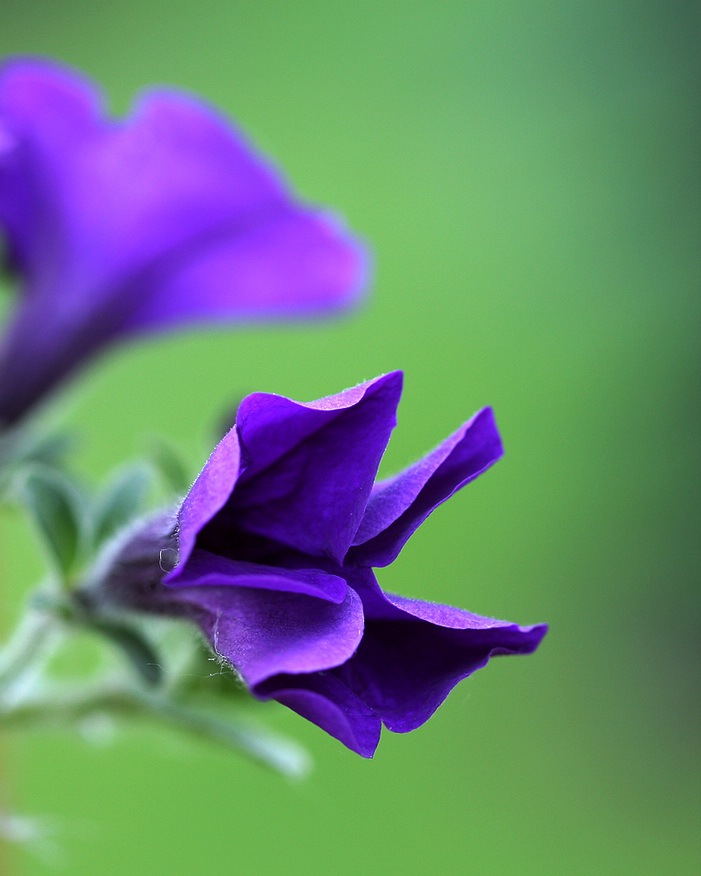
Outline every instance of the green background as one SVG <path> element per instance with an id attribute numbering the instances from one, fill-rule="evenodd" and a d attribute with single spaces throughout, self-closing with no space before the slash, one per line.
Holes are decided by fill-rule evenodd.
<path id="1" fill-rule="evenodd" d="M 72 386 L 61 404 L 65 424 L 84 430 L 80 467 L 97 483 L 114 466 L 144 449 L 144 436 L 162 432 L 183 450 L 195 473 L 211 449 L 214 420 L 242 394 L 256 389 L 313 399 L 400 366 L 407 374 L 399 424 L 383 466 L 386 474 L 416 459 L 485 403 L 494 405 L 507 450 L 504 461 L 434 514 L 381 579 L 385 588 L 525 623 L 548 621 L 552 629 L 536 656 L 497 661 L 457 688 L 428 724 L 406 737 L 385 733 L 374 761 L 365 762 L 298 716 L 274 706 L 263 710 L 273 725 L 307 744 L 317 763 L 310 780 L 293 785 L 225 751 L 139 728 L 126 729 L 110 746 L 91 746 L 66 733 L 3 741 L 6 805 L 47 818 L 59 850 L 4 851 L 6 872 L 26 876 L 53 871 L 47 856 L 76 875 L 451 873 L 696 874 L 699 863 L 699 772 L 694 730 L 698 717 L 698 434 L 699 218 L 698 6 L 682 2 L 341 2 L 144 2 L 125 5 L 11 0 L 0 7 L 0 51 L 55 56 L 83 69 L 104 84 L 115 112 L 124 113 L 135 91 L 150 83 L 172 83 L 199 93 L 237 118 L 307 199 L 336 208 L 370 242 L 376 262 L 372 292 L 361 311 L 338 323 L 179 334 L 115 350 Z M 7 513 L 0 521 L 4 626 L 42 568 L 27 524 Z"/>

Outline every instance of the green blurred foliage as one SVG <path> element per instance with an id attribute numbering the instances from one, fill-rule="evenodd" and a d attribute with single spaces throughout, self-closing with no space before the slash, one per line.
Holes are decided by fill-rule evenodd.
<path id="1" fill-rule="evenodd" d="M 22 811 L 52 815 L 70 874 L 341 874 L 372 873 L 695 874 L 699 865 L 698 692 L 699 355 L 698 8 L 689 2 L 410 2 L 144 2 L 125 5 L 10 0 L 0 8 L 0 50 L 50 55 L 84 69 L 104 84 L 116 112 L 125 112 L 135 91 L 150 83 L 172 83 L 200 93 L 236 118 L 283 167 L 306 198 L 337 208 L 371 243 L 375 260 L 374 286 L 363 310 L 342 322 L 180 334 L 114 351 L 66 392 L 59 407 L 64 423 L 82 431 L 81 472 L 96 483 L 160 433 L 184 454 L 194 475 L 211 448 L 218 420 L 249 390 L 270 390 L 309 400 L 400 366 L 408 374 L 399 425 L 385 463 L 387 473 L 415 459 L 486 402 L 495 406 L 508 453 L 498 466 L 438 511 L 381 579 L 386 588 L 526 623 L 548 620 L 552 631 L 535 657 L 496 661 L 458 688 L 428 725 L 408 736 L 385 735 L 374 761 L 364 762 L 283 708 L 263 707 L 273 725 L 309 744 L 318 762 L 309 781 L 292 786 L 223 751 L 133 728 L 102 749 L 66 735 L 13 739 L 2 753 L 12 802 Z M 3 624 L 41 570 L 26 523 L 7 514 L 0 521 Z M 40 858 L 9 852 L 8 872 L 33 876 L 51 869 Z"/>

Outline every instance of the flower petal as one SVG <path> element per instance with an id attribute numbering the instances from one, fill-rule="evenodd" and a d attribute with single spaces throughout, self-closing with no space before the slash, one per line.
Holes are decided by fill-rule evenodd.
<path id="1" fill-rule="evenodd" d="M 323 672 L 346 661 L 356 649 L 363 633 L 363 614 L 361 600 L 349 588 L 343 603 L 337 604 L 305 595 L 242 587 L 215 587 L 200 586 L 184 589 L 169 589 L 168 596 L 163 598 L 199 624 L 216 652 L 227 658 L 251 689 L 276 675 Z"/>
<path id="2" fill-rule="evenodd" d="M 351 584 L 361 594 L 366 618 L 364 637 L 356 653 L 333 673 L 379 716 L 388 729 L 397 732 L 407 732 L 421 725 L 431 716 L 457 683 L 485 665 L 493 656 L 507 654 L 528 654 L 534 652 L 547 631 L 547 625 L 521 627 L 509 622 L 484 617 L 456 608 L 383 593 L 370 573 L 363 573 L 363 580 L 353 578 Z"/>
<path id="3" fill-rule="evenodd" d="M 364 757 L 372 757 L 380 740 L 381 722 L 377 715 L 343 683 L 330 673 L 298 676 L 286 675 L 276 676 L 253 689 L 254 694 L 262 699 L 274 699 L 311 721 L 352 750 Z"/>
<path id="4" fill-rule="evenodd" d="M 121 335 L 170 327 L 179 323 L 317 313 L 342 307 L 355 300 L 366 273 L 359 246 L 325 213 L 299 205 L 277 172 L 254 153 L 242 135 L 212 109 L 187 95 L 161 90 L 143 96 L 129 120 L 117 123 L 107 119 L 94 86 L 58 65 L 33 61 L 13 61 L 0 74 L 0 223 L 8 237 L 11 260 L 24 276 L 26 285 L 0 356 L 0 416 L 8 422 L 19 418 L 30 405 L 88 355 Z"/>
<path id="5" fill-rule="evenodd" d="M 328 557 L 340 563 L 352 542 L 368 501 L 381 457 L 396 421 L 396 409 L 401 391 L 402 374 L 395 372 L 335 395 L 305 405 L 276 395 L 256 394 L 245 398 L 239 408 L 236 427 L 246 462 L 230 502 L 214 523 L 229 531 L 234 527 L 272 539 L 311 556 Z"/>
<path id="6" fill-rule="evenodd" d="M 229 223 L 214 232 L 188 252 L 181 251 L 182 259 L 170 258 L 165 270 L 158 265 L 148 274 L 140 278 L 140 284 L 151 290 L 127 318 L 123 327 L 125 331 L 145 332 L 197 320 L 214 327 L 231 318 L 233 309 L 239 322 L 307 315 L 311 317 L 354 304 L 366 283 L 366 257 L 364 251 L 347 237 L 343 246 L 339 243 L 347 233 L 342 223 L 335 216 L 289 207 L 251 217 L 245 224 Z"/>
<path id="7" fill-rule="evenodd" d="M 255 563 L 232 560 L 201 549 L 195 549 L 185 564 L 164 580 L 164 584 L 173 587 L 212 586 L 237 586 L 305 594 L 336 603 L 342 603 L 349 588 L 343 578 L 315 569 L 286 569 Z"/>
<path id="8" fill-rule="evenodd" d="M 51 279 L 59 268 L 63 221 L 61 203 L 69 194 L 61 167 L 61 157 L 69 160 L 94 133 L 94 117 L 101 111 L 101 102 L 96 89 L 86 80 L 77 75 L 67 76 L 51 64 L 17 61 L 7 63 L 0 72 L 0 130 L 4 147 L 0 152 L 0 224 L 7 235 L 12 264 L 26 276 L 30 293 Z"/>
<path id="9" fill-rule="evenodd" d="M 178 564 L 169 577 L 174 577 L 187 561 L 194 548 L 198 533 L 216 514 L 226 503 L 230 496 L 239 475 L 241 452 L 236 430 L 232 428 L 218 444 L 182 503 L 178 513 L 178 539 L 179 551 Z"/>
<path id="10" fill-rule="evenodd" d="M 497 461 L 504 453 L 491 408 L 484 408 L 427 456 L 398 475 L 375 486 L 366 511 L 347 558 L 348 565 L 385 567 L 394 560 L 410 536 L 435 508 Z"/>

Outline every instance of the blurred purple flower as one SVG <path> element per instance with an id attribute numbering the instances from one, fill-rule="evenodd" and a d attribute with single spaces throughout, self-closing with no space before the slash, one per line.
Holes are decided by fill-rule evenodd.
<path id="1" fill-rule="evenodd" d="M 140 98 L 130 118 L 120 123 L 106 117 L 100 94 L 91 82 L 51 62 L 13 59 L 0 70 L 0 229 L 5 233 L 8 263 L 23 279 L 18 305 L 0 350 L 0 422 L 13 423 L 88 356 L 120 337 L 199 321 L 208 323 L 320 314 L 353 304 L 364 282 L 363 253 L 333 216 L 299 205 L 275 169 L 253 151 L 239 132 L 212 109 L 191 96 L 168 90 L 152 90 Z"/>
<path id="2" fill-rule="evenodd" d="M 197 621 L 214 648 L 235 667 L 255 696 L 286 704 L 365 757 L 373 756 L 383 723 L 392 731 L 407 732 L 426 722 L 457 682 L 485 665 L 493 655 L 534 652 L 546 631 L 546 625 L 523 627 L 454 608 L 383 593 L 371 568 L 391 564 L 415 529 L 442 502 L 489 467 L 503 452 L 490 408 L 482 410 L 430 454 L 394 478 L 374 484 L 377 469 L 395 423 L 402 373 L 393 373 L 307 405 L 277 395 L 253 394 L 242 401 L 236 424 L 217 447 L 179 509 L 177 535 L 179 555 L 176 567 L 140 602 L 142 607 L 184 615 Z"/>

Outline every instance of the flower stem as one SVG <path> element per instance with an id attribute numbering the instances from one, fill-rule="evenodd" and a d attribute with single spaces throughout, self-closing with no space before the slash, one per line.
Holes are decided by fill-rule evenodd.
<path id="1" fill-rule="evenodd" d="M 0 653 L 0 700 L 5 708 L 22 700 L 36 682 L 64 636 L 63 625 L 56 615 L 40 607 L 30 606 L 10 639 Z"/>
<path id="2" fill-rule="evenodd" d="M 10 729 L 35 728 L 41 726 L 73 726 L 94 713 L 105 713 L 132 718 L 148 718 L 205 739 L 236 748 L 260 763 L 289 777 L 298 778 L 306 774 L 310 766 L 308 755 L 300 746 L 256 723 L 230 714 L 222 718 L 161 695 L 154 695 L 137 689 L 118 686 L 93 685 L 77 688 L 57 684 L 45 695 L 28 698 L 12 708 L 0 708 L 0 726 Z"/>

